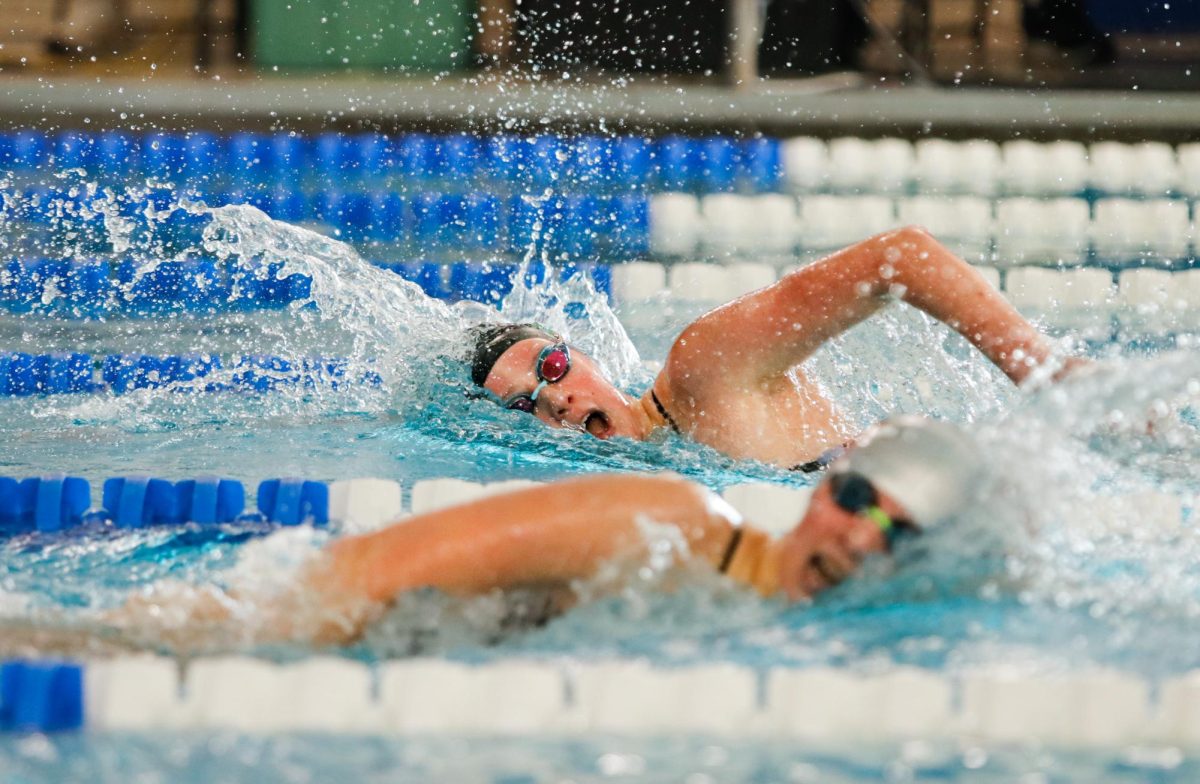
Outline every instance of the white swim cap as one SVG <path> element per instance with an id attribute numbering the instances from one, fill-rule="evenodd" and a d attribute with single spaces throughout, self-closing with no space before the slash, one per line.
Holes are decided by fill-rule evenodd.
<path id="1" fill-rule="evenodd" d="M 913 522 L 923 528 L 931 528 L 959 514 L 974 500 L 977 486 L 983 477 L 984 464 L 978 447 L 965 432 L 951 424 L 910 416 L 888 420 L 867 433 L 848 454 L 831 466 L 831 473 L 858 472 L 899 503 Z"/>

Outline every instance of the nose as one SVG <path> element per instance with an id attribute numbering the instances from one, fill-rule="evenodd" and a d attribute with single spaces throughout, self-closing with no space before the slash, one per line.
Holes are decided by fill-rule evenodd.
<path id="1" fill-rule="evenodd" d="M 574 396 L 569 390 L 557 384 L 549 384 L 539 395 L 539 402 L 544 401 L 549 414 L 560 421 L 566 420 L 574 403 Z"/>

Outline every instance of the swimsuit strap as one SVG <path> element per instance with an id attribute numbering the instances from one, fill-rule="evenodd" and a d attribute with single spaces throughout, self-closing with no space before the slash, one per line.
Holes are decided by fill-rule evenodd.
<path id="1" fill-rule="evenodd" d="M 679 433 L 681 432 L 680 428 L 661 402 L 652 388 L 650 392 L 652 400 L 655 405 L 657 410 L 674 432 Z"/>
<path id="2" fill-rule="evenodd" d="M 844 454 L 850 445 L 846 444 L 841 446 L 832 448 L 823 453 L 816 459 L 793 467 L 789 470 L 811 473 L 825 469 L 833 462 Z M 673 418 L 661 402 L 653 388 L 650 391 L 651 398 L 658 412 L 675 433 L 681 433 L 681 430 Z M 736 546 L 737 539 L 734 540 Z"/>
<path id="3" fill-rule="evenodd" d="M 813 473 L 822 470 L 827 467 L 828 463 L 819 458 L 791 467 L 789 470 L 805 473 Z"/>
<path id="4" fill-rule="evenodd" d="M 718 568 L 720 573 L 726 573 L 731 564 L 741 540 L 743 533 L 743 528 L 737 525 L 734 529 Z"/>
<path id="5" fill-rule="evenodd" d="M 827 450 L 815 459 L 792 467 L 788 470 L 811 473 L 823 470 L 845 453 L 851 444 L 847 444 Z"/>

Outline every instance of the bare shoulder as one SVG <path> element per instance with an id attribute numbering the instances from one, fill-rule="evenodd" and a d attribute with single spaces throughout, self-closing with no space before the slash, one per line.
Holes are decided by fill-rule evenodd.
<path id="1" fill-rule="evenodd" d="M 686 377 L 681 381 L 671 376 L 669 365 L 659 377 L 654 388 L 661 403 L 682 433 L 694 440 L 719 450 L 736 459 L 752 459 L 784 466 L 791 466 L 809 461 L 831 447 L 846 443 L 849 429 L 836 407 L 800 369 L 789 375 L 752 384 L 696 382 Z"/>

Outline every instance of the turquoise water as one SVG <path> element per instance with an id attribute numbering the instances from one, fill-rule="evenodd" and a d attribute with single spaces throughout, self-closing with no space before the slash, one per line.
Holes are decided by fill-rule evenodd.
<path id="1" fill-rule="evenodd" d="M 248 259 L 279 266 L 278 277 L 299 273 L 314 278 L 312 296 L 280 311 L 241 312 L 215 316 L 180 315 L 158 318 L 110 318 L 81 322 L 27 315 L 0 315 L 0 345 L 28 351 L 81 351 L 96 355 L 131 352 L 169 354 L 198 353 L 341 357 L 384 378 L 380 388 L 290 390 L 267 396 L 190 393 L 185 384 L 169 390 L 146 390 L 128 395 L 0 399 L 0 434 L 22 446 L 0 457 L 0 465 L 11 476 L 59 469 L 92 477 L 138 470 L 173 477 L 216 472 L 251 481 L 269 475 L 287 473 L 325 479 L 372 475 L 411 481 L 448 474 L 467 478 L 552 477 L 579 471 L 660 468 L 685 472 L 718 487 L 750 477 L 792 478 L 766 467 L 734 463 L 710 451 L 671 437 L 655 444 L 599 443 L 568 433 L 551 432 L 482 401 L 468 401 L 469 383 L 461 361 L 463 327 L 497 314 L 482 304 L 433 300 L 395 274 L 367 263 L 350 247 L 302 229 L 272 221 L 251 207 L 225 207 L 212 212 L 193 207 L 210 222 L 196 248 L 179 249 L 170 259 L 200 249 L 234 267 Z M 918 318 L 892 317 L 866 336 L 822 357 L 823 375 L 836 391 L 848 397 L 847 410 L 864 425 L 891 410 L 927 410 L 957 419 L 973 417 L 1013 397 L 1003 380 L 956 341 L 949 352 L 926 353 L 922 344 L 947 338 Z M 697 303 L 645 302 L 618 313 L 581 277 L 518 288 L 502 303 L 503 317 L 536 320 L 560 331 L 603 364 L 620 385 L 640 394 L 679 328 L 705 308 Z M 922 395 L 909 377 L 917 367 L 926 379 L 956 377 L 961 388 L 950 394 Z M 912 363 L 901 378 L 893 375 L 896 359 L 886 341 L 908 343 L 901 353 Z M 875 360 L 884 378 L 858 371 L 864 359 Z M 147 273 L 159 260 L 138 262 Z"/>
<path id="2" fill-rule="evenodd" d="M 853 667 L 906 663 L 946 671 L 1014 658 L 1049 671 L 1102 662 L 1156 678 L 1200 667 L 1200 540 L 1194 528 L 1200 359 L 1184 334 L 1146 336 L 1137 330 L 1088 349 L 1104 359 L 1097 372 L 1056 387 L 1018 392 L 950 332 L 911 312 L 896 310 L 837 342 L 813 361 L 814 370 L 854 420 L 864 425 L 894 411 L 915 411 L 967 423 L 996 466 L 972 515 L 865 567 L 862 577 L 803 606 L 764 602 L 710 575 L 688 574 L 681 590 L 664 595 L 656 573 L 539 628 L 495 638 L 499 619 L 461 602 L 424 594 L 406 599 L 346 655 L 371 661 L 422 651 L 473 660 L 549 654 L 577 657 L 642 656 L 662 662 L 729 660 L 750 666 L 830 664 Z M 485 312 L 483 306 L 430 301 L 413 286 L 368 264 L 348 247 L 240 208 L 218 210 L 205 247 L 228 258 L 262 255 L 314 278 L 312 299 L 275 312 L 78 324 L 33 317 L 0 317 L 2 342 L 31 351 L 266 352 L 287 356 L 337 355 L 381 373 L 379 388 L 209 395 L 177 388 L 111 396 L 0 399 L 0 472 L 13 477 L 59 469 L 93 479 L 140 471 L 174 479 L 216 472 L 248 481 L 294 474 L 326 480 L 369 475 L 411 483 L 439 475 L 489 481 L 615 470 L 674 470 L 718 489 L 747 480 L 802 484 L 812 479 L 728 458 L 670 435 L 645 444 L 597 441 L 577 433 L 547 430 L 530 419 L 469 398 L 456 335 Z M 917 773 L 948 780 L 1189 780 L 1192 761 L 1131 750 L 1077 757 L 1004 749 L 800 749 L 761 741 L 740 749 L 700 739 L 472 742 L 469 762 L 454 741 L 341 739 L 326 746 L 295 737 L 158 736 L 0 739 L 0 767 L 9 782 L 45 779 L 290 780 L 297 769 L 367 780 L 394 775 L 461 781 L 663 780 L 832 781 L 902 780 Z M 0 542 L 0 615 L 24 623 L 73 625 L 157 579 L 227 582 L 237 570 L 247 541 L 264 537 L 263 528 L 181 528 L 124 533 L 88 530 Z M 646 303 L 613 312 L 602 296 L 577 284 L 553 282 L 521 291 L 504 304 L 504 315 L 546 322 L 606 362 L 613 377 L 632 391 L 644 389 L 674 330 L 703 308 L 696 303 Z M 1146 500 L 1148 493 L 1183 510 L 1182 522 Z M 1046 325 L 1070 335 L 1070 314 L 1050 314 Z M 305 655 L 294 649 L 259 651 L 272 656 Z M 586 321 L 565 305 L 584 303 Z"/>
<path id="3" fill-rule="evenodd" d="M 1145 493 L 1167 497 L 1186 512 L 1195 504 L 1197 440 L 1192 418 L 1200 361 L 1191 349 L 1137 351 L 1112 342 L 1091 349 L 1105 357 L 1096 372 L 1055 388 L 1018 392 L 960 339 L 918 314 L 898 308 L 835 343 L 813 361 L 813 371 L 863 427 L 893 411 L 914 411 L 966 423 L 994 460 L 995 474 L 970 518 L 899 553 L 896 561 L 870 564 L 864 577 L 808 605 L 787 608 L 762 602 L 722 583 L 697 577 L 691 590 L 663 597 L 651 586 L 586 606 L 566 617 L 478 652 L 493 630 L 451 629 L 428 645 L 452 655 L 485 656 L 523 652 L 643 654 L 660 658 L 724 658 L 747 663 L 849 663 L 877 657 L 946 668 L 1031 651 L 1051 664 L 1092 659 L 1158 675 L 1199 665 L 1190 617 L 1200 608 L 1191 526 L 1169 530 L 1146 516 Z M 490 481 L 513 478 L 549 479 L 582 472 L 671 469 L 718 489 L 748 480 L 803 484 L 811 478 L 748 462 L 738 462 L 669 434 L 647 443 L 601 442 L 573 432 L 548 430 L 526 417 L 468 397 L 458 330 L 489 312 L 481 304 L 432 301 L 408 282 L 368 264 L 347 246 L 238 207 L 217 210 L 204 240 L 207 251 L 226 258 L 263 257 L 314 278 L 312 298 L 281 311 L 192 318 L 112 320 L 82 324 L 25 316 L 0 321 L 0 333 L 30 350 L 212 352 L 342 356 L 380 372 L 383 385 L 342 390 L 288 390 L 270 394 L 202 393 L 180 389 L 145 390 L 127 395 L 0 399 L 0 437 L 17 446 L 0 458 L 4 473 L 15 477 L 59 469 L 93 479 L 143 471 L 173 479 L 216 472 L 251 482 L 268 476 L 297 475 L 326 480 L 372 475 L 412 483 L 439 475 Z M 166 529 L 127 534 L 87 531 L 7 542 L 1 584 L 7 606 L 46 612 L 67 608 L 82 617 L 161 577 L 220 582 L 238 561 L 240 543 L 262 531 Z M 547 322 L 608 363 L 611 375 L 633 392 L 644 388 L 673 331 L 703 308 L 695 303 L 643 303 L 615 313 L 597 292 L 553 281 L 517 291 L 503 304 L 504 315 Z M 410 622 L 471 615 L 424 596 L 413 606 L 403 606 L 352 653 L 371 659 L 412 650 Z M 568 301 L 583 302 L 589 318 L 573 318 Z M 1069 319 L 1047 323 L 1069 334 Z"/>
<path id="4" fill-rule="evenodd" d="M 731 741 L 705 737 L 639 739 L 605 736 L 582 739 L 512 740 L 494 738 L 370 739 L 313 736 L 251 737 L 228 734 L 155 733 L 81 737 L 0 737 L 0 762 L 11 784 L 39 781 L 166 781 L 179 783 L 229 781 L 279 782 L 352 780 L 359 782 L 425 781 L 470 784 L 543 784 L 631 782 L 704 784 L 735 781 L 756 784 L 841 784 L 845 782 L 939 781 L 1122 784 L 1196 780 L 1198 763 L 1170 749 L 1130 748 L 1106 754 L 1069 754 L 1031 747 L 987 748 L 972 744 L 957 745 L 916 742 L 884 747 L 861 745 L 814 747 L 776 741 Z"/>

